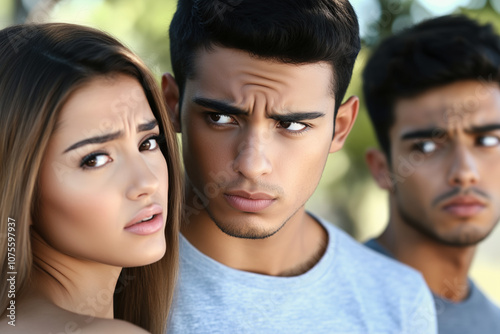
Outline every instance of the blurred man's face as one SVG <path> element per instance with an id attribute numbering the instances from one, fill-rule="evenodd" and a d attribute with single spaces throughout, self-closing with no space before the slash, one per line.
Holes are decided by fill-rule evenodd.
<path id="1" fill-rule="evenodd" d="M 337 134 L 333 140 L 335 100 L 332 91 L 332 67 L 325 63 L 295 65 L 254 58 L 245 52 L 215 46 L 211 52 L 200 51 L 196 59 L 196 77 L 187 81 L 180 115 L 184 161 L 189 184 L 204 204 L 208 214 L 222 231 L 233 236 L 245 238 L 264 238 L 277 232 L 288 220 L 301 211 L 318 184 L 329 152 L 333 152 L 341 148 L 352 124 L 343 120 L 341 115 L 349 114 L 352 120 L 356 115 L 357 101 L 349 109 L 342 105 L 337 123 Z"/>
<path id="2" fill-rule="evenodd" d="M 395 123 L 390 131 L 391 153 L 390 169 L 397 177 L 391 194 L 397 213 L 404 222 L 441 243 L 458 246 L 473 245 L 484 239 L 496 225 L 500 215 L 500 86 L 493 83 L 488 84 L 477 81 L 462 81 L 431 90 L 414 98 L 399 100 L 394 107 Z"/>

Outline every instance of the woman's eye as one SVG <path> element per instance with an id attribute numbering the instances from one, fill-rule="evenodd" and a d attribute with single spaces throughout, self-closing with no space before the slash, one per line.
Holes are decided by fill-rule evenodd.
<path id="1" fill-rule="evenodd" d="M 280 122 L 279 125 L 280 127 L 292 132 L 299 132 L 307 128 L 307 125 L 303 124 L 304 123 L 292 122 Z"/>
<path id="2" fill-rule="evenodd" d="M 150 138 L 149 138 L 142 143 L 139 148 L 140 151 L 144 151 L 148 150 L 150 151 L 155 150 L 158 146 L 158 137 L 152 137 Z"/>
<path id="3" fill-rule="evenodd" d="M 496 146 L 500 144 L 500 140 L 498 137 L 491 135 L 487 136 L 482 136 L 477 139 L 479 145 L 487 147 L 491 147 Z"/>
<path id="4" fill-rule="evenodd" d="M 415 144 L 416 149 L 424 153 L 430 153 L 434 152 L 437 148 L 437 144 L 434 142 L 430 140 L 426 141 L 423 141 Z"/>
<path id="5" fill-rule="evenodd" d="M 96 168 L 101 167 L 108 163 L 113 161 L 109 156 L 109 155 L 101 153 L 93 153 L 83 158 L 80 167 L 87 168 Z"/>
<path id="6" fill-rule="evenodd" d="M 233 117 L 227 115 L 211 113 L 210 115 L 209 113 L 209 118 L 211 121 L 212 122 L 216 124 L 231 124 L 235 123 L 235 121 Z"/>

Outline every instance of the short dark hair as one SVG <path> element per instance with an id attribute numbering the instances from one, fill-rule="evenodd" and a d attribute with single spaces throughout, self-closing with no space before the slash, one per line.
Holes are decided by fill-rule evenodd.
<path id="1" fill-rule="evenodd" d="M 430 89 L 462 80 L 475 80 L 500 82 L 500 38 L 494 31 L 490 24 L 482 25 L 464 15 L 449 15 L 428 20 L 414 26 L 383 41 L 369 59 L 363 73 L 363 88 L 366 104 L 377 138 L 382 149 L 389 158 L 390 151 L 389 131 L 394 122 L 393 108 L 398 99 L 414 97 Z"/>
<path id="2" fill-rule="evenodd" d="M 203 48 L 210 50 L 214 45 L 242 50 L 260 58 L 295 64 L 311 63 L 323 61 L 330 63 L 333 68 L 333 91 L 336 102 L 336 111 L 342 100 L 350 81 L 355 60 L 360 49 L 359 28 L 356 14 L 348 0 L 191 0 L 180 0 L 170 26 L 170 48 L 173 71 L 180 90 L 181 102 L 186 80 L 194 77 L 194 60 L 197 51 Z"/>

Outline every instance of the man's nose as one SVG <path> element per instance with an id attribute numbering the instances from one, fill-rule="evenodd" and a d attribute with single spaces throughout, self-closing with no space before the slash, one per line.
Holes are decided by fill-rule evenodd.
<path id="1" fill-rule="evenodd" d="M 271 161 L 268 158 L 271 143 L 269 130 L 265 129 L 255 129 L 249 128 L 243 136 L 237 148 L 236 156 L 233 162 L 233 170 L 241 174 L 246 178 L 254 180 L 264 175 L 271 173 L 272 169 Z"/>
<path id="2" fill-rule="evenodd" d="M 462 145 L 457 145 L 452 153 L 453 154 L 453 158 L 448 177 L 448 183 L 452 186 L 459 186 L 465 188 L 474 185 L 478 183 L 480 177 L 475 158 L 471 152 L 467 148 Z"/>

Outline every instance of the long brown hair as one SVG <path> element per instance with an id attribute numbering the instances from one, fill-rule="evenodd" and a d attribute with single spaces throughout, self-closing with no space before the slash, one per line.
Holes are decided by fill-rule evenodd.
<path id="1" fill-rule="evenodd" d="M 172 300 L 178 265 L 178 233 L 181 210 L 182 192 L 179 153 L 175 133 L 168 118 L 160 89 L 150 72 L 140 60 L 117 40 L 102 32 L 91 28 L 69 24 L 50 23 L 13 26 L 0 31 L 0 160 L 2 165 L 0 175 L 0 279 L 2 286 L 7 282 L 7 272 L 16 272 L 16 295 L 22 294 L 29 282 L 33 262 L 29 229 L 30 224 L 36 220 L 37 186 L 38 174 L 48 142 L 55 128 L 61 108 L 72 92 L 96 77 L 120 73 L 136 78 L 141 85 L 166 141 L 160 145 L 168 166 L 169 189 L 168 214 L 165 232 L 167 252 L 160 261 L 143 267 L 124 268 L 115 293 L 114 313 L 116 318 L 129 321 L 153 333 L 163 333 Z M 15 267 L 10 267 L 7 249 L 9 238 L 15 236 Z M 0 309 L 3 317 L 9 302 L 8 288 L 0 290 Z M 15 234 L 8 235 L 8 222 L 15 226 Z"/>

